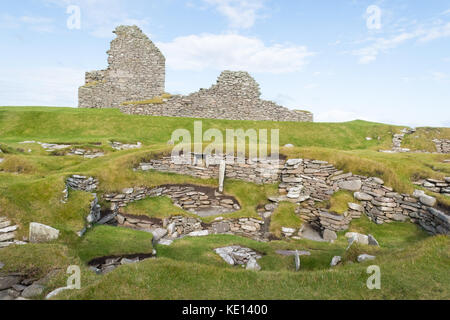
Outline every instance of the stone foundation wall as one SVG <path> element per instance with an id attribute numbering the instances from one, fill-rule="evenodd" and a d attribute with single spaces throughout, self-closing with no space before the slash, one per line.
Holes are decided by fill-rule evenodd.
<path id="1" fill-rule="evenodd" d="M 447 154 L 450 153 L 450 140 L 446 139 L 436 139 L 432 141 L 435 143 L 436 147 L 438 153 L 443 153 Z"/>
<path id="2" fill-rule="evenodd" d="M 255 120 L 280 121 L 313 122 L 313 114 L 305 111 L 293 111 L 278 105 L 270 101 L 261 100 L 259 86 L 253 78 L 246 72 L 237 72 L 225 71 L 218 77 L 217 84 L 208 89 L 204 89 L 186 96 L 176 96 L 161 104 L 139 105 L 127 105 L 119 107 L 123 113 L 130 114 L 175 117 L 204 118 L 236 120 Z"/>
<path id="3" fill-rule="evenodd" d="M 193 165 L 179 164 L 173 163 L 172 158 L 168 157 L 148 161 L 139 165 L 138 169 L 143 171 L 154 170 L 162 172 L 167 172 L 193 176 L 198 178 L 207 179 L 217 179 L 219 175 L 220 160 L 226 159 L 223 157 L 217 156 L 210 158 L 199 160 L 193 155 L 183 159 L 187 162 Z M 280 169 L 283 165 L 283 161 L 260 160 L 254 161 L 246 159 L 246 163 L 236 163 L 236 159 L 232 161 L 226 161 L 225 178 L 241 180 L 258 184 L 271 184 L 279 181 Z"/>
<path id="4" fill-rule="evenodd" d="M 445 177 L 445 179 L 443 180 L 431 179 L 431 178 L 423 180 L 417 181 L 416 180 L 415 184 L 423 187 L 428 190 L 432 192 L 439 193 L 441 193 L 445 195 L 450 196 L 450 177 Z"/>
<path id="5" fill-rule="evenodd" d="M 140 187 L 122 190 L 122 193 L 105 194 L 104 197 L 105 200 L 112 203 L 111 210 L 117 212 L 122 208 L 126 207 L 130 203 L 150 197 L 166 196 L 173 200 L 175 205 L 184 210 L 200 214 L 213 210 L 217 214 L 234 212 L 240 209 L 238 201 L 232 197 L 217 193 L 214 188 L 185 185 L 165 185 L 154 188 Z"/>
<path id="6" fill-rule="evenodd" d="M 135 216 L 118 213 L 115 220 L 119 226 L 130 228 L 143 231 L 151 232 L 158 229 L 165 229 L 168 231 L 162 236 L 171 239 L 175 239 L 186 236 L 193 236 L 213 234 L 232 234 L 254 239 L 260 241 L 268 241 L 268 234 L 264 229 L 264 221 L 252 218 L 234 219 L 220 219 L 209 224 L 203 223 L 200 219 L 196 218 L 181 216 L 175 216 L 164 220 L 139 216 Z"/>
<path id="7" fill-rule="evenodd" d="M 280 196 L 268 199 L 273 202 L 290 201 L 299 205 L 297 212 L 301 218 L 323 232 L 329 230 L 334 232 L 348 229 L 351 220 L 360 217 L 363 212 L 377 224 L 409 220 L 420 225 L 432 234 L 448 234 L 450 229 L 450 217 L 446 211 L 434 208 L 437 199 L 422 194 L 416 197 L 406 194 L 395 193 L 392 188 L 385 186 L 384 181 L 376 177 L 367 177 L 341 171 L 325 161 L 302 159 L 290 159 L 270 168 L 270 178 L 264 182 L 260 175 L 263 171 L 256 161 L 253 165 L 227 165 L 225 175 L 230 178 L 257 183 L 276 183 L 278 176 Z M 218 167 L 213 165 L 208 167 L 180 165 L 172 164 L 169 157 L 139 165 L 141 170 L 152 170 L 185 174 L 206 178 L 218 178 Z M 346 190 L 354 193 L 355 197 L 362 204 L 350 203 L 348 211 L 341 215 L 331 212 L 326 209 L 317 207 L 316 202 L 321 202 L 329 200 L 333 194 L 340 190 Z"/>

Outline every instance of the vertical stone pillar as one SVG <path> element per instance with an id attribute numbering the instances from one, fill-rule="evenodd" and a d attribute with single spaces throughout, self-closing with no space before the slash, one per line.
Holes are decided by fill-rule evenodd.
<path id="1" fill-rule="evenodd" d="M 225 174 L 226 166 L 226 162 L 225 160 L 221 160 L 220 162 L 219 173 L 219 192 L 222 193 L 223 193 L 224 183 Z"/>

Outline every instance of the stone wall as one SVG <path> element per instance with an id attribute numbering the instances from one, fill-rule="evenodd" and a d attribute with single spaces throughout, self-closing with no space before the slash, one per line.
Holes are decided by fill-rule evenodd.
<path id="1" fill-rule="evenodd" d="M 260 99 L 261 94 L 258 83 L 246 72 L 240 72 L 224 71 L 219 77 L 216 84 L 208 89 L 204 89 L 186 96 L 176 96 L 161 104 L 139 105 L 126 105 L 120 107 L 121 111 L 127 114 L 176 117 L 205 118 L 237 120 L 257 120 L 280 121 L 313 122 L 313 115 L 305 111 L 293 111 L 278 105 L 273 102 Z"/>
<path id="2" fill-rule="evenodd" d="M 153 98 L 164 93 L 165 87 L 165 58 L 160 51 L 146 35 L 137 26 L 118 26 L 114 32 L 117 36 L 111 43 L 111 49 L 107 52 L 109 67 L 105 70 L 87 72 L 85 78 L 86 82 L 85 86 L 79 88 L 79 108 L 115 108 L 119 107 L 121 103 L 128 101 L 139 101 Z"/>
<path id="3" fill-rule="evenodd" d="M 105 200 L 112 203 L 111 210 L 115 212 L 120 210 L 120 208 L 126 207 L 129 203 L 141 200 L 150 197 L 166 196 L 173 200 L 175 205 L 184 210 L 195 213 L 200 216 L 215 215 L 229 213 L 239 210 L 240 206 L 237 200 L 232 197 L 217 193 L 214 188 L 208 187 L 189 185 L 165 185 L 153 188 L 140 187 L 125 189 L 120 193 L 112 193 L 104 195 Z"/>
<path id="4" fill-rule="evenodd" d="M 450 217 L 444 209 L 436 209 L 436 199 L 416 191 L 416 196 L 397 193 L 391 188 L 384 185 L 384 181 L 376 177 L 367 177 L 341 171 L 325 161 L 302 159 L 290 159 L 286 161 L 281 160 L 276 166 L 271 165 L 269 178 L 263 179 L 260 174 L 267 173 L 267 168 L 261 168 L 258 162 L 246 163 L 245 165 L 227 164 L 225 175 L 230 178 L 256 183 L 274 183 L 279 182 L 279 196 L 268 198 L 273 202 L 289 201 L 298 204 L 297 212 L 303 220 L 307 222 L 324 233 L 326 230 L 334 232 L 348 229 L 351 220 L 360 217 L 363 212 L 376 223 L 380 224 L 396 221 L 405 221 L 409 220 L 420 225 L 429 232 L 435 234 L 448 234 L 450 229 Z M 138 167 L 142 170 L 152 170 L 190 175 L 205 178 L 218 178 L 218 167 L 214 165 L 207 166 L 200 163 L 194 166 L 172 164 L 170 157 L 143 163 Z M 350 203 L 348 211 L 341 215 L 329 211 L 325 208 L 318 207 L 315 202 L 323 202 L 329 200 L 333 194 L 340 190 L 346 190 L 354 193 L 355 198 L 362 204 Z"/>
<path id="5" fill-rule="evenodd" d="M 151 170 L 174 173 L 193 176 L 198 178 L 207 179 L 213 178 L 217 179 L 219 175 L 220 160 L 225 158 L 218 156 L 205 158 L 202 154 L 202 160 L 200 160 L 193 154 L 183 160 L 193 165 L 179 164 L 173 164 L 171 157 L 165 157 L 148 161 L 139 165 L 138 170 L 146 171 Z M 279 181 L 280 168 L 283 164 L 283 162 L 259 159 L 254 161 L 247 159 L 245 163 L 237 163 L 236 158 L 231 161 L 226 161 L 225 177 L 228 178 L 241 180 L 258 184 L 268 184 L 275 183 Z"/>
<path id="6" fill-rule="evenodd" d="M 417 185 L 421 186 L 426 189 L 432 192 L 446 194 L 444 195 L 450 196 L 450 177 L 445 177 L 445 179 L 443 180 L 432 179 L 430 178 L 427 179 L 414 182 Z"/>
<path id="7" fill-rule="evenodd" d="M 435 143 L 436 147 L 438 153 L 446 153 L 446 154 L 450 153 L 450 140 L 446 139 L 436 139 L 432 141 Z"/>

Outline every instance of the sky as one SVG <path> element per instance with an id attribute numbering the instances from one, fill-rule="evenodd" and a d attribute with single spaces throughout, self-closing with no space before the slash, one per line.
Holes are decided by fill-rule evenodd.
<path id="1" fill-rule="evenodd" d="M 314 113 L 316 122 L 338 122 L 358 119 L 409 126 L 431 126 L 450 127 L 450 0 L 444 0 L 316 0 L 26 0 L 2 0 L 0 7 L 0 105 L 29 106 L 58 106 L 77 107 L 77 88 L 83 85 L 85 71 L 105 69 L 107 65 L 106 55 L 115 27 L 122 24 L 139 26 L 160 49 L 166 57 L 166 91 L 175 94 L 187 94 L 213 85 L 222 70 L 247 70 L 260 84 L 263 98 L 274 101 L 291 109 L 305 109 Z"/>

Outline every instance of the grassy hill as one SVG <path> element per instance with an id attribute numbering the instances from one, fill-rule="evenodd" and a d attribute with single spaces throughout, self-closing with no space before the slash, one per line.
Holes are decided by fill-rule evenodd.
<path id="1" fill-rule="evenodd" d="M 39 275 L 55 267 L 65 268 L 70 264 L 80 264 L 83 272 L 83 290 L 66 293 L 60 297 L 73 299 L 136 298 L 161 299 L 302 299 L 307 298 L 394 299 L 434 298 L 447 300 L 450 296 L 450 281 L 447 275 L 450 258 L 448 237 L 429 237 L 416 226 L 408 223 L 377 226 L 363 219 L 351 224 L 351 230 L 371 232 L 383 246 L 375 252 L 383 274 L 382 291 L 369 291 L 365 286 L 367 265 L 351 263 L 358 251 L 376 250 L 372 248 L 355 248 L 356 252 L 348 252 L 343 265 L 331 270 L 327 267 L 333 255 L 344 255 L 346 242 L 342 233 L 334 244 L 301 241 L 261 243 L 233 236 L 216 236 L 203 239 L 188 239 L 177 241 L 171 247 L 158 248 L 158 258 L 130 266 L 123 266 L 105 276 L 97 276 L 88 270 L 86 262 L 93 257 L 120 254 L 149 253 L 152 249 L 149 240 L 137 231 L 96 227 L 80 240 L 75 233 L 83 227 L 91 195 L 80 192 L 71 192 L 67 205 L 60 202 L 65 179 L 72 174 L 95 176 L 99 179 L 99 194 L 139 185 L 152 186 L 169 183 L 189 183 L 216 186 L 217 181 L 153 172 L 139 172 L 131 170 L 140 160 L 172 149 L 167 144 L 174 130 L 182 128 L 192 131 L 194 119 L 122 115 L 118 110 L 100 110 L 34 107 L 1 107 L 0 112 L 0 146 L 4 160 L 0 165 L 0 216 L 7 216 L 20 226 L 19 237 L 27 235 L 29 223 L 35 221 L 50 225 L 63 231 L 60 240 L 50 244 L 10 247 L 0 251 L 0 259 L 5 265 L 1 272 L 28 270 Z M 280 129 L 280 145 L 293 144 L 295 148 L 282 148 L 280 152 L 289 157 L 326 160 L 343 170 L 382 178 L 398 192 L 411 192 L 415 189 L 411 182 L 419 178 L 440 178 L 450 175 L 450 164 L 442 162 L 450 157 L 445 155 L 416 153 L 394 154 L 379 153 L 379 149 L 391 149 L 392 134 L 402 131 L 403 127 L 360 121 L 341 123 L 290 123 L 212 120 L 202 120 L 203 129 Z M 260 263 L 264 271 L 257 273 L 229 268 L 211 250 L 225 244 L 242 244 L 266 254 Z M 256 216 L 256 208 L 277 191 L 276 185 L 259 186 L 231 180 L 226 186 L 225 192 L 236 197 L 243 208 L 231 216 Z M 91 160 L 75 156 L 63 156 L 45 151 L 38 144 L 20 144 L 26 140 L 73 145 L 105 152 L 106 156 Z M 404 146 L 416 150 L 433 150 L 432 138 L 450 138 L 450 128 L 419 128 L 415 135 L 405 137 Z M 163 198 L 129 206 L 132 213 L 161 217 L 176 211 L 170 202 Z M 278 249 L 311 250 L 312 256 L 302 258 L 302 272 L 294 273 L 292 257 L 281 257 L 274 252 Z M 288 205 L 280 207 L 277 224 L 302 224 Z M 108 141 L 143 142 L 143 147 L 137 150 L 117 151 L 111 148 Z M 46 290 L 65 285 L 65 277 L 62 273 Z M 449 197 L 435 195 L 443 206 L 450 207 Z"/>

